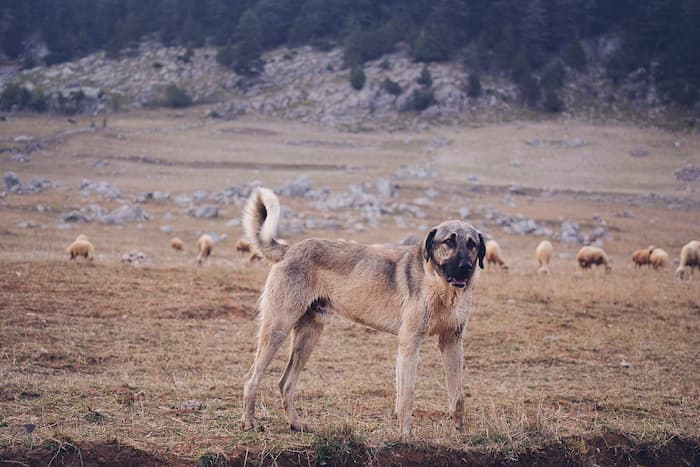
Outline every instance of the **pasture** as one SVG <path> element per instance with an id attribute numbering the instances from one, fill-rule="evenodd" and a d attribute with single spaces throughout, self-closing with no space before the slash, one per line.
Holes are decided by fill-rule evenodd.
<path id="1" fill-rule="evenodd" d="M 443 465 L 464 463 L 617 464 L 698 464 L 700 457 L 700 273 L 684 283 L 674 279 L 675 260 L 686 241 L 700 238 L 700 181 L 679 181 L 673 171 L 700 165 L 700 136 L 619 125 L 596 126 L 574 121 L 522 122 L 471 128 L 429 128 L 417 133 L 371 131 L 349 133 L 247 116 L 230 122 L 200 119 L 201 108 L 186 111 L 130 113 L 110 117 L 106 128 L 90 129 L 90 118 L 79 118 L 76 125 L 46 116 L 15 117 L 0 123 L 0 172 L 14 171 L 23 183 L 42 176 L 53 184 L 37 193 L 4 193 L 0 199 L 0 465 L 82 465 L 121 464 L 214 465 L 306 464 Z M 266 431 L 245 432 L 240 429 L 242 382 L 256 350 L 256 301 L 269 266 L 236 253 L 242 197 L 217 195 L 232 186 L 244 187 L 255 179 L 276 190 L 302 175 L 308 176 L 317 195 L 279 197 L 288 209 L 281 234 L 290 243 L 311 236 L 353 240 L 364 243 L 397 243 L 412 233 L 422 240 L 428 229 L 446 218 L 462 217 L 498 241 L 510 270 L 481 270 L 465 340 L 466 430 L 455 432 L 448 417 L 444 375 L 436 343 L 428 338 L 421 349 L 411 439 L 400 442 L 393 416 L 396 337 L 333 317 L 298 382 L 297 408 L 310 425 L 312 433 L 289 433 L 276 384 L 286 364 L 286 348 L 279 352 L 266 374 L 258 394 L 258 412 Z M 559 239 L 563 222 L 577 224 L 580 234 L 599 237 L 612 261 L 612 272 L 578 270 L 574 257 L 581 245 Z M 170 196 L 140 202 L 150 219 L 113 225 L 95 219 L 81 224 L 60 221 L 69 211 L 108 212 L 156 190 Z M 395 183 L 395 193 L 375 208 L 331 198 L 365 182 L 364 195 L 377 197 L 378 180 Z M 631 253 L 652 243 L 670 253 L 671 265 L 660 271 L 633 268 Z M 95 245 L 95 261 L 69 260 L 66 248 L 82 232 Z M 553 241 L 554 253 L 548 277 L 538 276 L 534 248 L 544 237 Z M 204 230 L 223 237 L 203 265 L 196 265 L 196 239 Z M 115 198 L 80 188 L 83 180 L 103 181 L 120 192 Z M 217 205 L 217 218 L 192 216 L 192 206 Z M 146 262 L 126 265 L 121 258 L 132 251 L 142 252 Z M 519 233 L 518 221 L 533 221 L 538 233 Z M 173 235 L 185 241 L 183 253 L 170 248 Z"/>

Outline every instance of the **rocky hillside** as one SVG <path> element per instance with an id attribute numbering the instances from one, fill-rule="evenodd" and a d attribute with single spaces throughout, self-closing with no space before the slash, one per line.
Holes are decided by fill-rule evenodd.
<path id="1" fill-rule="evenodd" d="M 349 81 L 349 70 L 343 67 L 341 49 L 324 52 L 307 47 L 292 49 L 283 48 L 266 53 L 264 72 L 255 79 L 241 77 L 217 63 L 215 48 L 188 50 L 181 47 L 163 47 L 152 41 L 143 41 L 138 48 L 117 59 L 108 59 L 102 51 L 76 61 L 21 71 L 11 65 L 0 69 L 0 86 L 16 83 L 32 92 L 40 92 L 46 96 L 50 111 L 88 112 L 98 116 L 114 112 L 165 105 L 165 87 L 173 85 L 186 92 L 194 104 L 204 104 L 204 115 L 214 118 L 234 118 L 244 112 L 255 112 L 263 115 L 355 130 L 380 125 L 384 127 L 419 127 L 426 124 L 459 122 L 466 123 L 493 122 L 534 115 L 522 107 L 517 85 L 502 76 L 481 76 L 482 95 L 470 98 L 467 94 L 468 73 L 459 62 L 429 64 L 433 84 L 427 88 L 417 82 L 424 64 L 412 62 L 407 51 L 401 50 L 365 65 L 366 82 L 362 90 L 354 90 Z M 589 66 L 586 74 L 564 67 L 564 87 L 559 91 L 564 105 L 563 115 L 593 120 L 622 119 L 654 124 L 668 123 L 671 115 L 676 123 L 693 126 L 695 122 L 691 112 L 672 109 L 659 100 L 654 83 L 649 81 L 647 70 L 636 70 L 616 86 L 607 78 L 602 63 L 616 51 L 617 41 L 609 36 L 585 43 Z M 417 112 L 412 104 L 413 93 L 420 90 L 432 92 L 434 104 Z M 400 91 L 389 92 L 384 84 L 386 78 L 398 84 Z"/>

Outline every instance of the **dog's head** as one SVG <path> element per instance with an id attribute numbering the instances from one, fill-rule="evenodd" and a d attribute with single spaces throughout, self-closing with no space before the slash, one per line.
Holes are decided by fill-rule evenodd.
<path id="1" fill-rule="evenodd" d="M 456 220 L 444 222 L 433 228 L 426 237 L 422 247 L 423 258 L 428 262 L 432 262 L 435 270 L 439 272 L 449 284 L 455 287 L 462 288 L 467 286 L 476 269 L 476 265 L 483 269 L 483 259 L 485 255 L 485 241 L 482 234 L 471 225 L 461 221 Z"/>

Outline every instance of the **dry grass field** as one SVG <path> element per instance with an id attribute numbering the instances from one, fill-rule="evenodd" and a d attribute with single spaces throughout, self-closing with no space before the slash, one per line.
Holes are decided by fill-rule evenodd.
<path id="1" fill-rule="evenodd" d="M 700 273 L 684 283 L 674 279 L 674 260 L 685 242 L 700 238 L 700 182 L 679 182 L 672 172 L 687 165 L 700 166 L 700 136 L 645 128 L 594 126 L 573 121 L 520 123 L 478 128 L 437 128 L 418 133 L 345 133 L 248 116 L 231 122 L 201 120 L 198 108 L 182 113 L 152 112 L 111 117 L 106 129 L 90 130 L 89 118 L 72 125 L 60 118 L 26 116 L 0 122 L 0 171 L 14 171 L 23 182 L 40 175 L 56 185 L 37 194 L 4 193 L 0 199 L 0 465 L 346 465 L 563 464 L 586 465 L 698 465 L 700 460 Z M 262 382 L 257 405 L 266 431 L 244 433 L 240 427 L 242 381 L 255 352 L 256 301 L 269 266 L 250 262 L 232 249 L 243 230 L 227 221 L 241 217 L 238 203 L 220 203 L 219 218 L 201 220 L 171 199 L 200 190 L 215 192 L 257 180 L 273 188 L 307 174 L 316 188 L 328 187 L 331 193 L 347 190 L 349 185 L 386 178 L 398 183 L 396 203 L 414 203 L 424 214 L 397 222 L 391 214 L 382 215 L 377 226 L 306 231 L 285 236 L 292 242 L 309 236 L 340 237 L 366 243 L 395 243 L 470 208 L 468 220 L 499 240 L 510 269 L 481 271 L 465 342 L 466 431 L 455 432 L 448 417 L 444 376 L 436 343 L 428 339 L 421 350 L 411 439 L 400 442 L 393 417 L 395 338 L 337 318 L 328 325 L 298 384 L 297 405 L 313 432 L 289 433 L 276 385 L 286 363 L 286 351 L 279 352 Z M 550 276 L 539 277 L 533 250 L 542 237 L 508 233 L 488 216 L 487 207 L 533 220 L 557 233 L 563 221 L 577 222 L 583 232 L 605 227 L 604 247 L 613 260 L 613 272 L 577 270 L 574 257 L 580 245 L 555 241 Z M 93 223 L 61 225 L 60 214 L 96 203 L 108 211 L 154 189 L 172 194 L 169 200 L 143 202 L 151 220 L 117 225 Z M 662 271 L 633 268 L 631 252 L 651 244 L 665 248 L 673 262 Z M 321 212 L 304 198 L 282 197 L 281 202 L 299 214 L 362 224 L 361 214 L 339 211 Z M 202 230 L 227 235 L 201 267 L 195 263 L 195 241 Z M 69 260 L 65 248 L 80 233 L 87 234 L 96 247 L 95 261 Z M 83 178 L 105 181 L 122 192 L 118 200 L 79 192 Z M 397 178 L 397 171 L 410 166 L 422 166 L 435 177 Z M 135 266 L 120 262 L 123 253 L 141 250 L 150 262 Z M 185 252 L 172 251 L 168 242 L 173 235 L 184 239 Z M 29 156 L 27 163 L 11 160 L 17 152 Z M 630 157 L 635 148 L 649 152 L 647 157 Z M 512 184 L 523 188 L 511 196 Z"/>

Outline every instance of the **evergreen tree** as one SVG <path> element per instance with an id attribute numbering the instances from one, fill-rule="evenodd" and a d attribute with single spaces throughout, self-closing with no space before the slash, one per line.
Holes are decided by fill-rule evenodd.
<path id="1" fill-rule="evenodd" d="M 431 84 L 433 83 L 432 76 L 429 69 L 428 69 L 427 65 L 424 65 L 422 69 L 421 73 L 417 79 L 416 80 L 417 83 L 426 88 L 428 88 L 433 85 Z"/>
<path id="2" fill-rule="evenodd" d="M 352 67 L 349 79 L 352 86 L 355 90 L 360 90 L 364 87 L 366 80 L 364 69 L 361 65 L 357 64 Z"/>
<path id="3" fill-rule="evenodd" d="M 301 7 L 301 2 L 298 0 L 260 0 L 255 7 L 256 12 L 262 33 L 262 43 L 263 47 L 274 47 L 284 43 L 286 40 L 293 22 Z"/>
<path id="4" fill-rule="evenodd" d="M 520 27 L 522 44 L 526 49 L 530 63 L 538 67 L 544 60 L 545 45 L 547 42 L 547 24 L 546 11 L 541 0 L 531 0 L 528 5 L 526 13 L 522 20 Z"/>
<path id="5" fill-rule="evenodd" d="M 470 74 L 468 80 L 468 85 L 467 94 L 469 97 L 476 98 L 480 97 L 482 94 L 482 88 L 480 78 L 478 74 Z"/>
<path id="6" fill-rule="evenodd" d="M 262 49 L 262 37 L 257 17 L 253 9 L 248 9 L 242 14 L 234 34 L 235 54 L 234 70 L 239 74 L 248 75 L 257 75 L 262 69 L 263 64 L 261 59 Z"/>
<path id="7" fill-rule="evenodd" d="M 315 39 L 323 37 L 329 32 L 328 25 L 330 22 L 329 12 L 325 0 L 306 0 L 303 5 L 290 30 L 288 40 L 293 45 L 300 45 L 305 43 L 309 43 Z"/>

